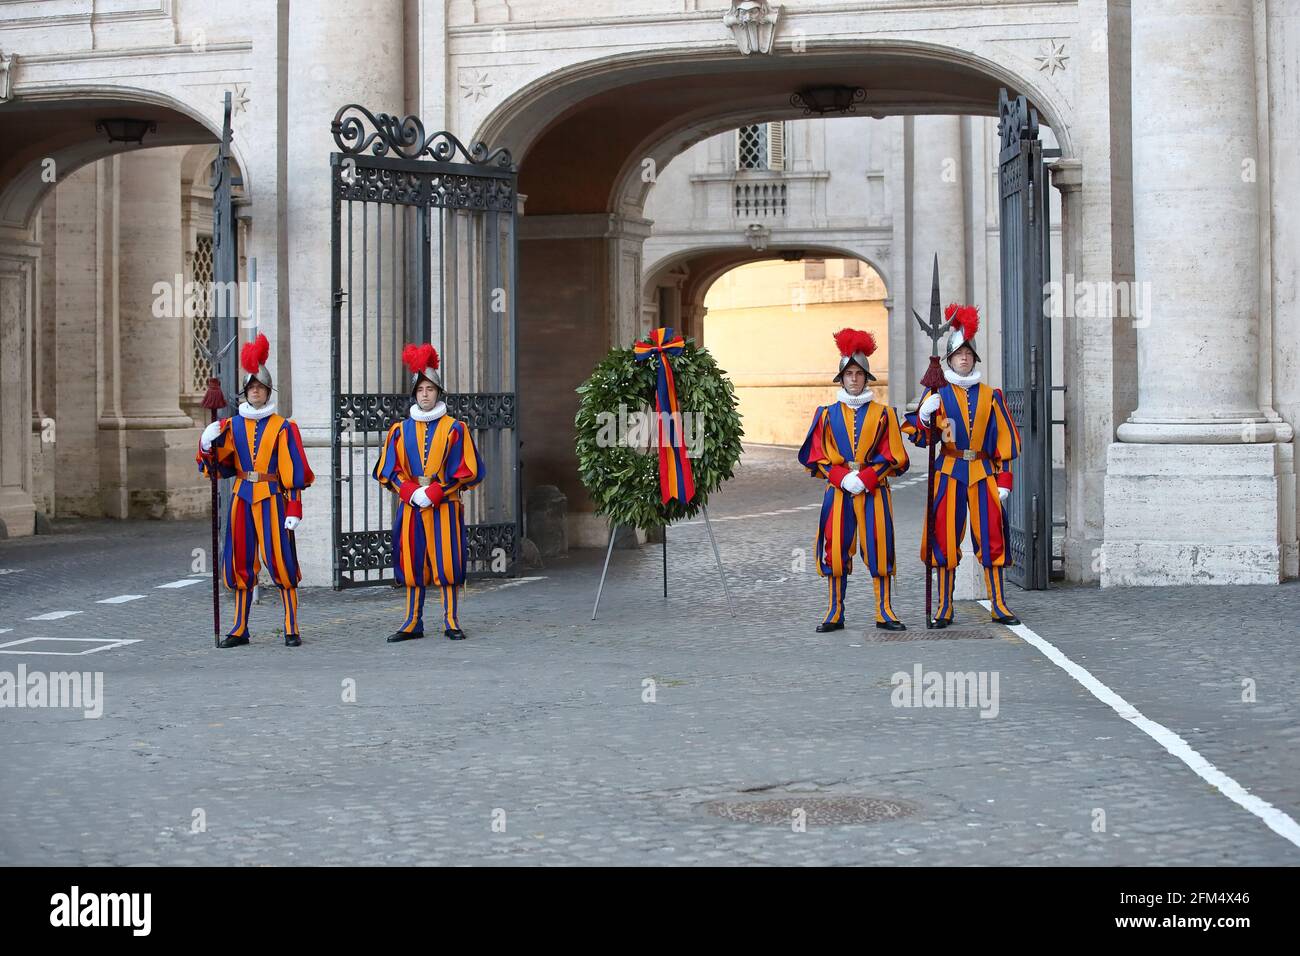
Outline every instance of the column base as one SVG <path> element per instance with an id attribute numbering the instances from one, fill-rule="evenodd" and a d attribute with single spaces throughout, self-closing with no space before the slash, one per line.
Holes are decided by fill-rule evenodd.
<path id="1" fill-rule="evenodd" d="M 1100 586 L 1169 586 L 1203 584 L 1274 584 L 1294 574 L 1296 548 L 1294 449 L 1289 443 L 1239 444 L 1150 444 L 1112 443 L 1108 450 Z"/>
<path id="2" fill-rule="evenodd" d="M 987 588 L 983 579 L 983 569 L 978 556 L 962 547 L 961 559 L 958 565 L 954 581 L 954 600 L 980 600 L 987 598 Z"/>
<path id="3" fill-rule="evenodd" d="M 191 427 L 161 428 L 131 427 L 101 427 L 101 498 L 106 516 L 131 519 L 170 520 L 207 516 L 210 506 L 210 486 L 198 472 L 194 459 L 201 429 Z"/>
<path id="4" fill-rule="evenodd" d="M 604 517 L 590 512 L 577 512 L 566 515 L 566 534 L 570 548 L 608 548 L 610 532 L 608 520 Z M 645 532 L 637 528 L 633 537 L 626 529 L 620 532 L 619 539 L 615 545 L 615 549 L 634 548 L 645 543 Z"/>
<path id="5" fill-rule="evenodd" d="M 3 524 L 4 534 L 0 536 L 12 538 L 31 536 L 35 530 L 35 507 L 31 494 L 20 488 L 0 488 L 0 520 Z"/>
<path id="6" fill-rule="evenodd" d="M 314 475 L 313 485 L 302 494 L 303 520 L 295 532 L 297 555 L 302 577 L 300 586 L 334 587 L 333 503 L 331 493 L 333 485 L 332 451 L 328 441 L 323 445 L 304 435 L 304 447 Z M 372 503 L 380 501 L 389 494 L 363 473 L 354 482 L 366 481 L 372 486 L 369 490 L 369 499 Z"/>

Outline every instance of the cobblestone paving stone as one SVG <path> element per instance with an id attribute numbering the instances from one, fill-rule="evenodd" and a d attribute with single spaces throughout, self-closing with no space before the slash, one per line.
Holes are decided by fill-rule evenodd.
<path id="1" fill-rule="evenodd" d="M 754 447 L 710 511 L 737 610 L 729 615 L 703 522 L 668 530 L 670 596 L 662 599 L 659 548 L 615 552 L 598 620 L 589 620 L 604 551 L 578 551 L 534 573 L 542 581 L 475 583 L 461 605 L 468 642 L 383 643 L 400 618 L 393 591 L 303 589 L 301 649 L 283 648 L 275 593 L 253 609 L 254 644 L 224 653 L 211 648 L 208 582 L 174 591 L 155 586 L 191 575 L 192 549 L 206 546 L 205 523 L 61 522 L 55 535 L 0 543 L 0 642 L 38 636 L 137 639 L 140 643 L 78 657 L 0 654 L 0 670 L 102 670 L 105 715 L 91 720 L 70 709 L 0 709 L 0 862 L 46 864 L 1039 864 L 1240 865 L 1297 863 L 1300 851 L 1206 783 L 971 601 L 958 606 L 962 630 L 985 629 L 992 640 L 876 642 L 866 579 L 851 580 L 846 631 L 815 635 L 826 597 L 810 555 L 820 484 L 800 474 L 791 450 Z M 1013 607 L 1030 627 L 1251 791 L 1293 816 L 1300 815 L 1296 584 L 1267 588 L 1009 591 Z M 907 800 L 915 814 L 879 823 L 831 826 L 739 823 L 706 812 L 710 801 L 837 796 Z M 982 719 L 978 708 L 895 708 L 891 675 L 922 669 L 997 673 L 997 717 Z M 924 627 L 918 547 L 924 461 L 895 485 L 901 561 L 896 609 L 911 628 Z M 57 609 L 84 612 L 58 621 L 26 620 Z M 146 598 L 115 606 L 94 602 L 128 592 Z M 1242 701 L 1243 678 L 1255 680 L 1256 703 Z M 655 702 L 642 702 L 645 680 L 654 679 Z"/>

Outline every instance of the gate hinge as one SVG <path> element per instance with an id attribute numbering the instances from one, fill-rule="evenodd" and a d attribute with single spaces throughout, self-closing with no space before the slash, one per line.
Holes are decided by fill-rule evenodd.
<path id="1" fill-rule="evenodd" d="M 1031 536 L 1036 539 L 1039 537 L 1039 517 L 1038 504 L 1039 496 L 1035 494 L 1031 496 Z"/>
<path id="2" fill-rule="evenodd" d="M 344 290 L 340 288 L 335 290 L 333 296 L 333 304 L 337 306 L 342 305 L 348 293 Z"/>
<path id="3" fill-rule="evenodd" d="M 1038 346 L 1031 346 L 1030 351 L 1030 387 L 1035 393 L 1038 389 L 1039 385 L 1038 379 L 1039 377 Z"/>

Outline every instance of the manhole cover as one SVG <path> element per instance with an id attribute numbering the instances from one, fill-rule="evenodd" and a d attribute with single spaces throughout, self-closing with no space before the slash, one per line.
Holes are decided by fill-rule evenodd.
<path id="1" fill-rule="evenodd" d="M 900 800 L 845 796 L 807 796 L 745 801 L 715 801 L 702 805 L 706 813 L 736 822 L 789 825 L 798 818 L 796 814 L 802 810 L 805 826 L 829 826 L 885 822 L 913 815 L 918 810 L 913 804 Z"/>
<path id="2" fill-rule="evenodd" d="M 922 626 L 917 628 L 910 628 L 906 631 L 884 631 L 873 629 L 867 632 L 864 639 L 871 642 L 926 641 L 937 641 L 971 639 L 991 639 L 996 636 L 995 632 L 983 630 L 945 628 L 939 629 L 928 629 Z"/>

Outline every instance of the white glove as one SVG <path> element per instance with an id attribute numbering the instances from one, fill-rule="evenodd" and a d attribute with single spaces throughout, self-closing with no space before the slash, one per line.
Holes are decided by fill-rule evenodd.
<path id="1" fill-rule="evenodd" d="M 432 503 L 424 486 L 420 486 L 410 495 L 410 503 L 420 508 L 425 508 L 430 507 Z"/>
<path id="2" fill-rule="evenodd" d="M 942 402 L 940 396 L 936 393 L 932 393 L 921 404 L 918 410 L 920 421 L 928 426 L 931 417 L 934 411 L 939 408 Z"/>
<path id="3" fill-rule="evenodd" d="M 1011 492 L 1011 490 L 1007 488 L 999 486 L 998 491 L 1000 502 L 1005 502 Z"/>
<path id="4" fill-rule="evenodd" d="M 286 516 L 284 520 L 284 528 L 288 531 L 294 531 L 301 521 L 301 518 L 294 516 Z"/>
<path id="5" fill-rule="evenodd" d="M 865 485 L 859 475 L 856 471 L 851 471 L 840 481 L 840 486 L 842 490 L 853 495 L 862 494 L 865 490 Z"/>
<path id="6" fill-rule="evenodd" d="M 212 422 L 206 426 L 202 434 L 200 443 L 202 451 L 206 453 L 211 450 L 212 444 L 221 432 L 222 424 L 222 420 Z"/>

